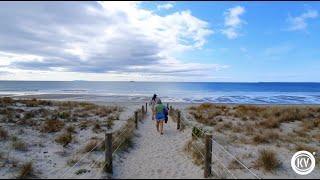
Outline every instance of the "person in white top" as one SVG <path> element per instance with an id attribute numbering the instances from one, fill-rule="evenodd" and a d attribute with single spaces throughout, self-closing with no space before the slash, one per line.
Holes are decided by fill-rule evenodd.
<path id="1" fill-rule="evenodd" d="M 155 113 L 156 115 L 155 108 L 155 107 L 160 99 L 161 98 L 158 98 L 156 94 L 154 94 L 150 102 L 149 101 L 149 105 L 151 105 L 152 115 L 152 120 L 156 119 L 155 118 Z"/>

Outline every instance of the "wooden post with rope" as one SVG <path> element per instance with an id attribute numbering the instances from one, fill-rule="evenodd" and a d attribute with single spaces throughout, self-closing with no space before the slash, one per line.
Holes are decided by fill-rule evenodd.
<path id="1" fill-rule="evenodd" d="M 138 111 L 135 111 L 135 126 L 137 130 L 138 128 Z"/>
<path id="2" fill-rule="evenodd" d="M 144 105 L 142 105 L 142 119 L 145 115 L 145 112 Z"/>
<path id="3" fill-rule="evenodd" d="M 180 129 L 181 117 L 181 113 L 182 112 L 178 111 L 177 125 L 177 127 L 178 131 Z"/>
<path id="4" fill-rule="evenodd" d="M 204 167 L 205 165 L 204 170 L 204 178 L 207 178 L 211 176 L 212 174 L 211 170 L 212 154 L 212 144 L 211 140 L 212 138 L 212 134 L 206 134 L 205 137 L 205 157 L 204 164 L 205 162 Z"/>
<path id="5" fill-rule="evenodd" d="M 145 108 L 145 112 L 147 115 L 147 103 L 146 101 Z"/>
<path id="6" fill-rule="evenodd" d="M 104 168 L 106 173 L 112 174 L 113 173 L 112 156 L 112 150 L 113 152 L 112 145 L 112 133 L 106 133 L 105 136 L 105 164 L 106 164 Z"/>

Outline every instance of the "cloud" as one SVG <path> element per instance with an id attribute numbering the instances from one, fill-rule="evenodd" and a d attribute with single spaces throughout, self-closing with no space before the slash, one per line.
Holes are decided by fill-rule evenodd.
<path id="1" fill-rule="evenodd" d="M 164 9 L 167 10 L 171 9 L 175 6 L 171 3 L 167 3 L 163 4 L 157 5 L 157 9 L 160 10 Z"/>
<path id="2" fill-rule="evenodd" d="M 11 72 L 7 71 L 0 71 L 0 76 L 12 74 Z"/>
<path id="3" fill-rule="evenodd" d="M 212 74 L 212 70 L 218 70 L 216 64 L 189 64 L 175 58 L 176 55 L 187 51 L 200 49 L 205 45 L 207 37 L 215 32 L 209 28 L 208 23 L 192 15 L 191 10 L 179 11 L 161 16 L 150 10 L 142 8 L 140 2 L 116 2 L 106 1 L 104 2 L 44 2 L 24 3 L 4 2 L 0 8 L 0 53 L 0 58 L 6 58 L 6 67 L 13 69 L 47 71 L 91 73 L 144 73 L 148 72 L 156 74 L 176 74 L 208 73 Z M 143 66 L 145 68 L 134 68 Z M 179 66 L 184 67 L 179 70 Z"/>
<path id="4" fill-rule="evenodd" d="M 289 17 L 287 19 L 288 24 L 289 22 L 289 27 L 286 29 L 289 31 L 293 31 L 306 30 L 307 26 L 308 26 L 307 21 L 309 19 L 314 19 L 318 17 L 318 12 L 316 10 L 312 10 L 310 9 L 308 10 L 300 15 L 301 16 L 292 17 L 290 14 Z"/>
<path id="5" fill-rule="evenodd" d="M 245 22 L 245 21 L 239 17 L 245 13 L 245 8 L 241 6 L 236 6 L 232 8 L 229 8 L 224 14 L 225 18 L 224 23 L 225 28 L 221 30 L 222 34 L 226 35 L 228 39 L 234 39 L 238 37 L 240 35 L 238 31 Z"/>
<path id="6" fill-rule="evenodd" d="M 191 74 L 194 75 L 200 74 L 198 75 L 203 75 L 203 71 L 208 73 L 211 71 L 218 71 L 229 67 L 227 65 L 211 64 L 190 63 L 184 63 L 182 64 L 178 62 L 175 63 L 164 63 L 163 65 L 168 68 L 166 68 L 156 65 L 137 66 L 133 66 L 129 68 L 128 68 L 126 72 L 134 71 L 139 70 L 144 72 L 145 73 L 152 73 L 156 72 L 159 74 L 181 75 Z"/>

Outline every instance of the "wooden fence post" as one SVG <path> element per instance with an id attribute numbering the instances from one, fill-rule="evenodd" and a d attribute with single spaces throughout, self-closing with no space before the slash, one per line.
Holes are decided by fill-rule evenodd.
<path id="1" fill-rule="evenodd" d="M 144 105 L 142 105 L 142 118 L 145 114 L 145 112 Z"/>
<path id="2" fill-rule="evenodd" d="M 182 112 L 178 111 L 177 125 L 177 127 L 178 131 L 180 129 L 181 117 L 181 113 Z"/>
<path id="3" fill-rule="evenodd" d="M 138 128 L 138 111 L 135 111 L 135 124 L 137 130 Z"/>
<path id="4" fill-rule="evenodd" d="M 205 159 L 204 164 L 205 162 L 204 166 L 205 164 L 204 173 L 204 178 L 207 178 L 212 175 L 211 169 L 212 157 L 212 143 L 211 138 L 212 140 L 212 134 L 206 134 L 205 137 Z"/>
<path id="5" fill-rule="evenodd" d="M 145 111 L 147 115 L 147 102 L 145 107 L 146 109 L 146 111 Z"/>
<path id="6" fill-rule="evenodd" d="M 106 164 L 104 168 L 105 168 L 105 172 L 108 173 L 112 174 L 113 173 L 112 156 L 112 150 L 113 152 L 112 145 L 112 133 L 106 133 L 105 136 L 105 162 Z"/>
<path id="7" fill-rule="evenodd" d="M 167 103 L 167 107 L 169 110 L 169 103 Z"/>
<path id="8" fill-rule="evenodd" d="M 191 135 L 192 135 L 192 140 L 193 142 L 196 138 L 196 137 L 195 133 L 196 135 L 195 131 L 195 127 L 193 127 Z"/>

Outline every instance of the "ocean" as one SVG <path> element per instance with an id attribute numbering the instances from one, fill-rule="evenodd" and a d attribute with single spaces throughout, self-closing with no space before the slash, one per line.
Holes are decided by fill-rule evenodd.
<path id="1" fill-rule="evenodd" d="M 0 95 L 7 95 L 15 96 L 28 95 L 37 95 L 46 94 L 71 96 L 75 98 L 84 98 L 96 100 L 116 100 L 144 101 L 152 97 L 155 92 L 163 101 L 170 102 L 182 102 L 199 103 L 203 102 L 226 103 L 261 104 L 320 104 L 320 83 L 235 83 L 201 82 L 104 82 L 82 81 L 0 81 Z"/>

